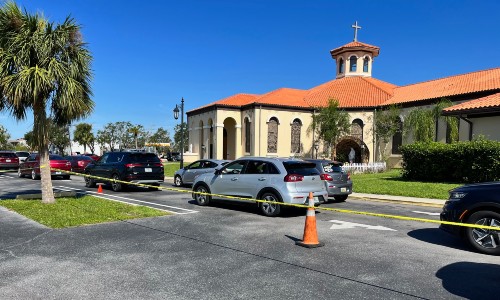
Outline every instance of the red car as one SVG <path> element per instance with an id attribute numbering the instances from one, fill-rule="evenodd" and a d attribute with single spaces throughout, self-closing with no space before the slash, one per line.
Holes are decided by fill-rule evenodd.
<path id="1" fill-rule="evenodd" d="M 85 169 L 85 167 L 90 163 L 95 161 L 89 156 L 81 155 L 76 155 L 74 156 L 66 156 L 65 159 L 69 160 L 71 163 L 71 170 L 74 172 L 83 173 Z"/>
<path id="2" fill-rule="evenodd" d="M 19 159 L 15 152 L 11 151 L 0 151 L 0 168 L 15 170 L 19 167 Z"/>
<path id="3" fill-rule="evenodd" d="M 31 154 L 25 161 L 20 164 L 18 171 L 18 175 L 20 178 L 26 175 L 30 175 L 33 180 L 36 180 L 40 178 L 40 158 L 38 154 Z M 65 179 L 70 179 L 70 174 L 62 172 L 57 170 L 53 170 L 52 168 L 58 169 L 66 171 L 71 171 L 71 162 L 65 159 L 59 155 L 50 154 L 49 158 L 52 176 L 61 176 Z"/>
<path id="4" fill-rule="evenodd" d="M 95 161 L 99 160 L 100 156 L 95 154 L 91 154 L 85 153 L 87 154 L 83 154 L 83 156 L 87 156 L 91 158 Z"/>

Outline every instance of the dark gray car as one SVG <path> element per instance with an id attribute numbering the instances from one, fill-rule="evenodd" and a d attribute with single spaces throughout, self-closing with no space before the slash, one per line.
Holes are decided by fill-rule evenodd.
<path id="1" fill-rule="evenodd" d="M 204 160 L 199 160 L 194 162 L 187 166 L 182 169 L 177 170 L 174 175 L 174 185 L 179 187 L 188 184 L 192 184 L 197 176 L 201 174 L 208 173 L 213 173 L 216 168 L 223 166 L 229 162 L 228 160 L 202 159 Z"/>
<path id="2" fill-rule="evenodd" d="M 311 159 L 306 160 L 312 162 L 316 164 L 316 168 L 320 173 L 321 178 L 325 183 L 328 193 L 328 197 L 334 197 L 336 201 L 344 201 L 347 199 L 348 195 L 352 193 L 352 188 L 353 184 L 348 173 L 343 171 L 342 167 L 342 163 L 323 159 L 319 160 Z"/>

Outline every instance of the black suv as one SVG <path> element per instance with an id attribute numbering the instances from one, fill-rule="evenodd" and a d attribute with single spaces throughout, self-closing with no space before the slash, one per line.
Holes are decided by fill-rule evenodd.
<path id="1" fill-rule="evenodd" d="M 109 179 L 150 185 L 152 190 L 157 190 L 160 183 L 164 181 L 164 167 L 157 155 L 153 153 L 133 152 L 107 152 L 98 161 L 90 163 L 85 169 L 85 174 L 97 177 L 85 177 L 85 187 L 95 187 L 96 183 L 111 183 L 113 191 L 121 191 L 125 186 L 121 183 Z"/>
<path id="2" fill-rule="evenodd" d="M 490 182 L 486 183 L 471 184 L 459 187 L 449 192 L 450 197 L 444 206 L 440 217 L 442 221 L 447 221 L 463 223 L 468 223 L 496 227 L 500 227 L 500 182 Z M 460 236 L 466 240 L 473 248 L 483 253 L 496 255 L 500 255 L 500 230 L 495 230 L 455 226 L 442 224 L 440 228 L 446 231 Z"/>

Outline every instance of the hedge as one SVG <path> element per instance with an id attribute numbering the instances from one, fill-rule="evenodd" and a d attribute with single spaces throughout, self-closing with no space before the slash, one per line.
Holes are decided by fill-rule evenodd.
<path id="1" fill-rule="evenodd" d="M 446 144 L 437 142 L 408 144 L 400 147 L 402 153 L 403 163 L 402 162 L 403 169 L 402 174 L 403 178 L 410 180 L 447 182 L 483 182 L 500 180 L 500 142 L 485 140 L 474 140 L 476 141 L 459 142 L 450 144 Z"/>

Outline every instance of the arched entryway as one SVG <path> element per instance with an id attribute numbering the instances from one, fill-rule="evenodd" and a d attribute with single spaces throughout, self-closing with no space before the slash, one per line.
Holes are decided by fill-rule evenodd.
<path id="1" fill-rule="evenodd" d="M 223 159 L 233 160 L 236 159 L 236 121 L 232 118 L 227 118 L 224 120 L 223 137 Z"/>
<path id="2" fill-rule="evenodd" d="M 352 136 L 348 136 L 343 138 L 337 143 L 336 150 L 336 160 L 343 162 L 350 162 L 349 155 L 352 147 L 355 153 L 353 163 L 367 163 L 369 160 L 369 154 L 370 156 L 369 150 L 367 146 L 363 141 L 358 138 Z"/>

